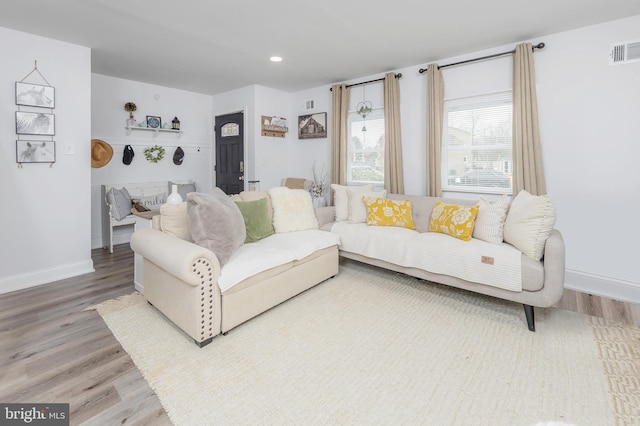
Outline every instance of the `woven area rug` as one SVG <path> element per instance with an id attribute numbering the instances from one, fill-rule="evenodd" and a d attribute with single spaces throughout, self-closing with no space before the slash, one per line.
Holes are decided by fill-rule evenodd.
<path id="1" fill-rule="evenodd" d="M 337 424 L 528 425 L 549 421 L 581 425 L 615 425 L 640 424 L 640 328 L 608 322 L 585 315 L 556 309 L 536 309 L 536 333 L 527 330 L 522 306 L 443 286 L 353 262 L 344 262 L 338 275 L 230 331 L 202 349 L 135 293 L 95 307 L 158 396 L 174 425 L 264 424 Z"/>

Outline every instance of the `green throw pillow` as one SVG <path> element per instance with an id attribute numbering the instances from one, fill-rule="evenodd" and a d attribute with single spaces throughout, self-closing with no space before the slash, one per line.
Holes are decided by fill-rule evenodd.
<path id="1" fill-rule="evenodd" d="M 268 202 L 267 198 L 262 198 L 254 201 L 236 201 L 236 204 L 240 210 L 244 219 L 246 230 L 246 236 L 245 243 L 254 242 L 274 234 L 274 227 L 269 217 L 268 206 Z"/>

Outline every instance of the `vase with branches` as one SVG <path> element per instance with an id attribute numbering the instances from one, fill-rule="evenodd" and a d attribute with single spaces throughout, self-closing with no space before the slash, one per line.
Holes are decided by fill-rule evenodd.
<path id="1" fill-rule="evenodd" d="M 319 172 L 317 171 L 316 166 L 315 160 L 312 167 L 313 179 L 309 186 L 309 191 L 312 197 L 315 207 L 325 206 L 324 194 L 328 186 L 327 180 L 328 176 L 328 171 L 325 171 L 324 164 Z"/>

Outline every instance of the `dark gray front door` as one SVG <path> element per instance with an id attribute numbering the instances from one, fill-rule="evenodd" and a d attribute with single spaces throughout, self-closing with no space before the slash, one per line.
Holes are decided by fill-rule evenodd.
<path id="1" fill-rule="evenodd" d="M 243 135 L 243 113 L 239 112 L 215 117 L 215 142 L 216 164 L 215 168 L 216 174 L 216 186 L 223 190 L 227 195 L 236 194 L 244 190 L 244 168 Z"/>

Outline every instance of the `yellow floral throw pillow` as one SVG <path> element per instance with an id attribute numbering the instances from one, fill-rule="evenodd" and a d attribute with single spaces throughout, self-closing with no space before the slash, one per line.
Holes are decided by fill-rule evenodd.
<path id="1" fill-rule="evenodd" d="M 412 209 L 412 205 L 410 200 L 406 200 L 402 201 L 383 198 L 363 197 L 363 200 L 367 208 L 367 225 L 392 226 L 402 227 L 410 229 L 415 229 L 415 225 L 413 221 L 411 213 Z"/>
<path id="2" fill-rule="evenodd" d="M 432 212 L 429 225 L 429 231 L 447 234 L 465 241 L 471 240 L 476 217 L 479 209 L 478 205 L 472 206 L 465 206 L 445 203 L 439 200 L 435 205 Z"/>

